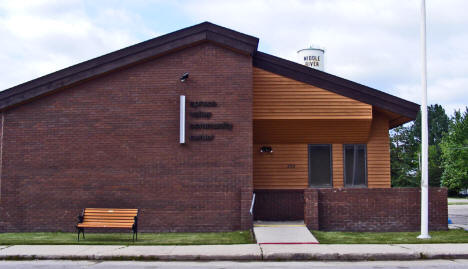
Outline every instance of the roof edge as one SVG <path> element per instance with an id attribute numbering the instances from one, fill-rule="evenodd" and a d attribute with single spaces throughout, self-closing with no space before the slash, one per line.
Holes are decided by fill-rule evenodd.
<path id="1" fill-rule="evenodd" d="M 186 47 L 198 44 L 202 42 L 211 42 L 234 50 L 238 52 L 253 56 L 257 50 L 259 39 L 230 29 L 207 22 L 204 22 L 199 24 L 182 29 L 112 52 L 57 71 L 21 84 L 10 88 L 0 92 L 0 110 L 4 110 L 32 99 L 79 82 L 129 65 L 138 62 L 165 54 Z"/>

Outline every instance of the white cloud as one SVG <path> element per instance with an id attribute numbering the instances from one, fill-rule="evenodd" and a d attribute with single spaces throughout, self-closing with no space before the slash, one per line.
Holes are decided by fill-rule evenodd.
<path id="1" fill-rule="evenodd" d="M 1 62 L 0 71 L 2 75 L 0 82 L 0 89 L 4 89 L 66 67 L 139 42 L 136 36 L 140 33 L 147 35 L 152 32 L 145 27 L 138 15 L 129 13 L 124 10 L 118 10 L 108 7 L 98 11 L 94 16 L 89 15 L 82 1 L 41 0 L 24 2 L 20 1 L 0 1 L 0 33 L 2 40 L 0 47 L 2 51 L 0 58 Z"/>
<path id="2" fill-rule="evenodd" d="M 171 17 L 188 19 L 182 23 L 209 21 L 260 38 L 260 50 L 286 59 L 297 60 L 296 51 L 315 43 L 326 48 L 325 71 L 419 103 L 420 60 L 419 47 L 419 1 L 395 0 L 296 0 L 288 1 L 280 0 L 192 1 L 177 1 L 169 3 L 162 1 L 131 1 L 118 5 L 111 1 L 50 0 L 20 1 L 0 1 L 0 26 L 1 44 L 0 89 L 7 88 L 59 69 L 158 35 L 152 27 L 176 29 L 166 25 Z M 443 104 L 448 112 L 468 105 L 468 98 L 465 88 L 468 71 L 468 17 L 464 14 L 468 7 L 468 0 L 429 0 L 427 4 L 429 102 Z M 150 9 L 156 10 L 160 16 L 151 15 Z"/>
<path id="3" fill-rule="evenodd" d="M 312 44 L 318 44 L 326 49 L 325 71 L 420 103 L 419 90 L 420 72 L 419 1 L 389 0 L 365 0 L 355 1 L 343 0 L 289 1 L 239 1 L 232 2 L 221 2 L 214 4 L 210 1 L 198 1 L 183 5 L 187 14 L 197 20 L 209 20 L 260 38 L 260 49 L 280 57 L 296 60 L 296 51 Z M 449 113 L 454 109 L 468 105 L 468 96 L 462 82 L 468 71 L 468 46 L 468 17 L 464 13 L 468 8 L 468 1 L 456 0 L 427 1 L 428 57 L 429 101 L 433 103 L 442 103 Z"/>
<path id="4" fill-rule="evenodd" d="M 466 85 L 468 85 L 468 77 L 466 78 L 456 78 L 452 79 L 442 78 L 435 79 L 432 83 L 428 83 L 427 93 L 428 95 L 428 104 L 443 104 L 447 114 L 453 114 L 454 110 L 464 110 L 467 105 L 466 100 Z M 403 84 L 395 86 L 397 87 L 396 94 L 401 97 L 414 102 L 421 103 L 421 93 L 422 89 L 420 84 Z"/>

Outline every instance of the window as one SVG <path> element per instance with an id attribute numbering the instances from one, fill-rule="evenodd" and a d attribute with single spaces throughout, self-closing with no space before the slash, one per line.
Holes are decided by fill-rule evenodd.
<path id="1" fill-rule="evenodd" d="M 309 186 L 314 187 L 332 187 L 332 164 L 331 145 L 327 144 L 323 145 L 308 145 L 309 159 Z"/>
<path id="2" fill-rule="evenodd" d="M 343 148 L 344 152 L 344 165 L 345 163 L 344 172 L 344 179 L 346 187 L 367 187 L 367 175 L 366 144 L 345 144 Z"/>

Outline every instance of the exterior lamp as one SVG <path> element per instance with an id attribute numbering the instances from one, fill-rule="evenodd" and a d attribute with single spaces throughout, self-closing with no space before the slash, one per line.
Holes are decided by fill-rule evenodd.
<path id="1" fill-rule="evenodd" d="M 270 146 L 262 146 L 260 150 L 261 153 L 273 153 L 272 147 Z"/>
<path id="2" fill-rule="evenodd" d="M 183 82 L 184 82 L 189 78 L 189 74 L 190 73 L 186 72 L 180 77 L 180 81 Z"/>

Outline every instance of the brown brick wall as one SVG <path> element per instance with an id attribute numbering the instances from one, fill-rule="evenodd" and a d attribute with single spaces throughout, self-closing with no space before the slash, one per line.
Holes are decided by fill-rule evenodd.
<path id="1" fill-rule="evenodd" d="M 317 230 L 319 229 L 318 202 L 318 193 L 319 192 L 314 189 L 305 189 L 304 192 L 304 222 L 310 229 Z"/>
<path id="2" fill-rule="evenodd" d="M 377 231 L 381 232 L 390 231 L 418 231 L 420 228 L 420 189 L 416 188 L 387 188 L 373 189 L 362 188 L 358 189 L 311 189 L 305 190 L 305 195 L 313 197 L 311 193 L 316 192 L 318 195 L 318 227 L 321 230 L 334 231 Z M 448 217 L 447 208 L 447 188 L 431 188 L 429 195 L 430 204 L 429 205 L 430 210 L 429 215 L 430 230 L 446 230 Z M 305 218 L 307 226 L 313 229 L 317 228 L 314 222 L 314 211 L 310 209 L 305 211 L 306 214 Z M 314 199 L 309 199 L 305 198 L 305 203 L 315 203 Z M 313 205 L 305 205 L 306 208 L 311 208 Z"/>
<path id="3" fill-rule="evenodd" d="M 223 231 L 245 229 L 250 225 L 245 210 L 248 190 L 252 190 L 252 58 L 205 42 L 197 46 L 189 48 L 106 75 L 17 107 L 5 112 L 0 209 L 0 231 L 73 231 L 78 213 L 85 207 L 141 208 L 139 231 Z M 215 134 L 214 142 L 190 142 L 186 145 L 179 145 L 179 96 L 184 93 L 189 101 L 216 101 L 219 107 L 200 109 L 214 113 L 210 120 L 196 120 L 187 115 L 187 120 L 193 122 L 226 122 L 234 124 L 233 130 L 191 131 L 187 123 L 187 137 L 191 134 Z M 185 72 L 190 72 L 190 77 L 183 85 L 178 78 Z M 196 110 L 187 105 L 187 112 Z"/>
<path id="4" fill-rule="evenodd" d="M 253 224 L 253 216 L 250 211 L 253 197 L 253 192 L 252 188 L 242 188 L 241 191 L 241 229 L 244 230 L 251 229 Z"/>
<path id="5" fill-rule="evenodd" d="M 272 221 L 293 220 L 302 220 L 304 217 L 304 190 L 255 190 L 256 195 L 254 209 L 254 220 Z"/>

